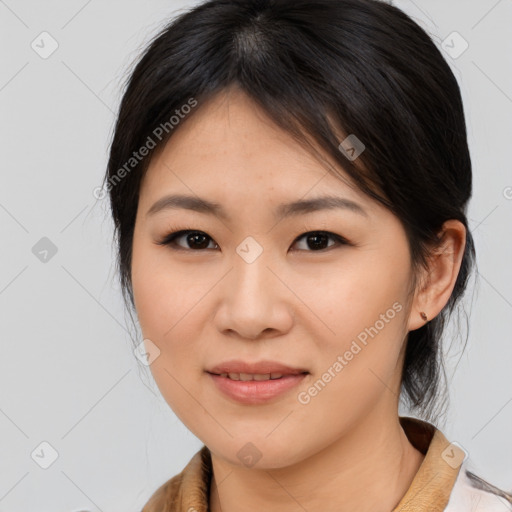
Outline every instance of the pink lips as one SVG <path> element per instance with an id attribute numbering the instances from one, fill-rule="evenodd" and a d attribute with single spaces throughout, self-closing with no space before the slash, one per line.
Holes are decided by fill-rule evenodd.
<path id="1" fill-rule="evenodd" d="M 263 361 L 256 363 L 249 363 L 238 360 L 232 360 L 215 366 L 206 371 L 210 376 L 219 390 L 231 398 L 239 402 L 246 404 L 262 404 L 282 394 L 296 386 L 304 379 L 309 372 L 301 368 L 293 368 L 277 362 L 269 361 Z M 247 381 L 233 380 L 228 377 L 219 375 L 226 373 L 269 374 L 273 373 L 282 374 L 282 377 L 276 379 Z"/>

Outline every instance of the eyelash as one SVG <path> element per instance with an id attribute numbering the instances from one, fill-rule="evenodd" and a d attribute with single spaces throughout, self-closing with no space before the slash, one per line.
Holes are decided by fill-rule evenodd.
<path id="1" fill-rule="evenodd" d="M 193 249 L 181 247 L 176 244 L 175 240 L 181 236 L 192 233 L 204 235 L 211 241 L 214 241 L 207 233 L 193 228 L 188 228 L 174 229 L 170 228 L 171 232 L 163 237 L 160 241 L 156 242 L 157 245 L 168 246 L 173 250 L 191 252 L 200 252 L 213 249 Z M 308 235 L 314 235 L 321 234 L 335 240 L 339 246 L 346 245 L 352 245 L 348 240 L 341 236 L 327 231 L 319 230 L 314 231 L 309 231 L 301 235 L 294 240 L 293 244 Z M 318 252 L 323 253 L 333 248 L 337 244 L 334 244 L 323 249 L 317 250 L 302 250 L 306 252 Z"/>

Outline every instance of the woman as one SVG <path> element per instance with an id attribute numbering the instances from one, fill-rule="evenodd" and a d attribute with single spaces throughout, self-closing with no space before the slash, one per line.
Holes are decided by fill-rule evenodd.
<path id="1" fill-rule="evenodd" d="M 462 102 L 456 78 L 428 35 L 398 8 L 373 0 L 210 0 L 175 18 L 151 43 L 131 75 L 118 116 L 105 178 L 117 234 L 119 271 L 126 301 L 136 311 L 144 341 L 139 346 L 162 394 L 173 411 L 204 444 L 181 473 L 158 487 L 142 511 L 224 512 L 261 510 L 414 511 L 511 510 L 512 497 L 469 472 L 465 450 L 451 442 L 431 422 L 442 397 L 441 336 L 446 322 L 461 298 L 474 265 L 475 251 L 466 216 L 473 183 Z M 399 398 L 424 419 L 398 416 Z"/>

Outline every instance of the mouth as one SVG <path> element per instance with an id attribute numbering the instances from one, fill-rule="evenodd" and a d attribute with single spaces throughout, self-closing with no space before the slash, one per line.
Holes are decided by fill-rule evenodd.
<path id="1" fill-rule="evenodd" d="M 207 372 L 213 374 L 236 380 L 250 381 L 255 380 L 261 381 L 278 379 L 290 375 L 298 375 L 310 372 L 306 368 L 292 367 L 278 361 L 264 360 L 257 362 L 249 362 L 241 360 L 229 360 L 206 369 Z"/>
<path id="2" fill-rule="evenodd" d="M 253 381 L 259 381 L 278 380 L 286 377 L 309 374 L 309 372 L 305 371 L 298 373 L 288 374 L 276 372 L 261 374 L 240 373 L 234 372 L 226 372 L 222 373 L 206 372 L 208 373 L 235 381 L 242 381 L 246 382 Z"/>
<path id="3" fill-rule="evenodd" d="M 271 403 L 280 397 L 284 396 L 304 381 L 310 373 L 305 371 L 300 373 L 288 374 L 273 373 L 267 374 L 252 374 L 225 372 L 217 374 L 210 372 L 206 372 L 211 379 L 216 389 L 221 392 L 223 396 L 240 404 L 251 405 L 259 405 Z"/>

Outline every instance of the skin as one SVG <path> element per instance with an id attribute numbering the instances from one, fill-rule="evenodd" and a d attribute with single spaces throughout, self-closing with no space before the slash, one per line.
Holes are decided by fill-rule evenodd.
<path id="1" fill-rule="evenodd" d="M 219 96 L 193 113 L 152 160 L 141 187 L 133 241 L 132 280 L 136 309 L 143 335 L 161 351 L 150 367 L 161 393 L 176 415 L 212 452 L 213 471 L 210 502 L 211 512 L 248 512 L 265 510 L 296 511 L 391 511 L 409 488 L 424 456 L 410 444 L 398 420 L 398 395 L 407 333 L 422 326 L 421 310 L 431 319 L 441 311 L 452 293 L 465 246 L 465 227 L 455 219 L 444 223 L 444 245 L 435 253 L 413 296 L 408 294 L 413 276 L 405 231 L 397 217 L 349 183 L 347 174 L 344 181 L 329 174 L 321 162 L 275 125 L 245 96 L 236 90 Z M 252 361 L 271 359 L 311 372 L 298 387 L 266 403 L 252 406 L 235 402 L 217 390 L 204 370 L 233 357 Z M 373 326 L 397 301 L 402 307 L 329 383 L 305 405 L 296 397 L 318 381 L 366 327 Z M 328 193 L 356 201 L 368 212 L 368 218 L 345 209 L 323 210 L 275 221 L 272 211 L 280 203 L 319 196 Z M 146 215 L 155 201 L 170 193 L 192 194 L 220 203 L 228 212 L 230 220 L 184 209 L 166 210 Z M 193 229 L 208 235 L 203 246 L 186 235 L 175 241 L 183 250 L 157 244 L 172 230 Z M 235 250 L 250 235 L 264 250 L 250 265 Z M 328 237 L 321 251 L 303 234 L 321 229 L 348 239 L 348 246 Z M 262 456 L 252 467 L 246 467 L 236 454 L 251 442 Z"/>

